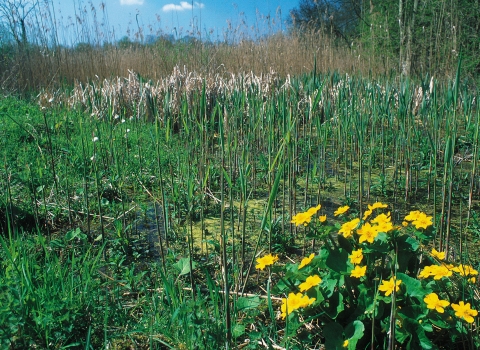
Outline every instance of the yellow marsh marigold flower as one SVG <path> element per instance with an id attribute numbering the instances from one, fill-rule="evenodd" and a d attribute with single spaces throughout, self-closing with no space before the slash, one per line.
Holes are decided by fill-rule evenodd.
<path id="1" fill-rule="evenodd" d="M 314 303 L 316 299 L 315 298 L 311 298 L 301 293 L 289 293 L 288 298 L 282 298 L 281 313 L 282 320 L 289 314 L 297 309 L 306 307 Z"/>
<path id="2" fill-rule="evenodd" d="M 389 296 L 393 291 L 395 288 L 395 292 L 398 292 L 402 281 L 400 280 L 396 280 L 396 278 L 392 277 L 391 277 L 389 281 L 383 280 L 381 285 L 379 287 L 379 291 L 381 291 L 385 293 L 385 296 Z"/>
<path id="3" fill-rule="evenodd" d="M 309 257 L 307 257 L 303 258 L 298 268 L 299 269 L 300 269 L 309 264 L 313 259 L 315 255 L 313 252 L 312 255 L 311 253 Z"/>
<path id="4" fill-rule="evenodd" d="M 445 252 L 439 252 L 434 248 L 432 248 L 431 255 L 435 258 L 439 260 L 444 260 L 445 258 Z"/>
<path id="5" fill-rule="evenodd" d="M 438 266 L 440 265 L 433 265 L 429 266 L 425 266 L 423 270 L 420 273 L 418 277 L 421 278 L 427 278 L 433 275 L 435 280 L 439 280 L 444 277 L 449 277 L 453 274 L 452 273 L 451 267 L 444 265 Z"/>
<path id="6" fill-rule="evenodd" d="M 448 266 L 444 265 L 439 266 L 435 265 L 433 265 L 432 268 L 432 275 L 434 276 L 434 280 L 439 280 L 444 277 L 449 277 L 452 275 L 452 271 Z"/>
<path id="7" fill-rule="evenodd" d="M 410 221 L 408 222 L 415 221 L 421 213 L 421 212 L 417 210 L 415 211 L 410 211 L 409 216 L 408 214 L 405 218 L 405 221 Z"/>
<path id="8" fill-rule="evenodd" d="M 410 224 L 406 221 L 403 221 L 402 224 L 403 227 L 406 227 Z"/>
<path id="9" fill-rule="evenodd" d="M 365 220 L 372 214 L 373 210 L 377 209 L 378 208 L 386 208 L 389 206 L 386 204 L 384 204 L 380 202 L 375 202 L 374 204 L 370 205 L 368 205 L 368 211 L 367 209 L 364 213 L 363 220 Z"/>
<path id="10" fill-rule="evenodd" d="M 298 213 L 292 217 L 291 223 L 297 224 L 295 225 L 297 226 L 302 225 L 306 226 L 311 222 L 312 216 L 316 214 L 321 208 L 320 204 L 315 207 L 310 208 L 305 212 Z"/>
<path id="11" fill-rule="evenodd" d="M 321 207 L 320 203 L 319 205 L 315 207 L 310 207 L 312 208 L 308 209 L 306 213 L 310 214 L 310 216 L 312 216 L 318 212 L 321 208 Z"/>
<path id="12" fill-rule="evenodd" d="M 343 342 L 343 346 L 344 348 L 348 347 L 349 341 L 350 340 L 346 340 Z"/>
<path id="13" fill-rule="evenodd" d="M 370 243 L 374 243 L 373 242 L 378 233 L 376 226 L 373 226 L 369 223 L 365 223 L 362 227 L 357 230 L 357 234 L 360 235 L 359 242 L 360 243 L 366 241 Z"/>
<path id="14" fill-rule="evenodd" d="M 306 281 L 300 284 L 299 286 L 299 290 L 302 292 L 306 291 L 315 286 L 321 283 L 322 279 L 317 275 L 313 275 L 315 276 L 311 276 L 307 277 Z"/>
<path id="15" fill-rule="evenodd" d="M 347 204 L 346 206 L 342 206 L 340 207 L 334 212 L 334 216 L 338 216 L 342 214 L 343 214 L 348 211 L 350 207 Z"/>
<path id="16" fill-rule="evenodd" d="M 388 206 L 389 205 L 379 202 L 375 202 L 374 204 L 370 205 L 368 205 L 368 207 L 371 211 L 372 210 L 379 208 L 387 208 Z"/>
<path id="17" fill-rule="evenodd" d="M 382 232 L 387 233 L 392 230 L 393 230 L 394 226 L 393 226 L 392 222 L 388 221 L 383 221 L 376 225 L 376 228 L 377 232 Z"/>
<path id="18" fill-rule="evenodd" d="M 455 311 L 455 316 L 465 319 L 468 323 L 473 323 L 474 321 L 474 317 L 478 315 L 478 311 L 470 308 L 470 303 L 466 303 L 466 304 L 462 301 L 461 301 L 457 304 L 452 303 L 451 306 Z"/>
<path id="19" fill-rule="evenodd" d="M 420 272 L 418 278 L 427 278 L 433 275 L 434 275 L 434 270 L 433 268 L 437 265 L 433 265 L 429 266 L 425 266 Z"/>
<path id="20" fill-rule="evenodd" d="M 359 250 L 353 250 L 351 255 L 349 255 L 349 258 L 352 264 L 360 264 L 363 258 L 363 250 L 361 249 L 357 249 Z"/>
<path id="21" fill-rule="evenodd" d="M 351 272 L 350 276 L 352 277 L 359 278 L 365 276 L 366 272 L 367 266 L 360 267 L 359 265 L 356 265 L 354 269 Z"/>
<path id="22" fill-rule="evenodd" d="M 373 224 L 380 224 L 384 223 L 391 222 L 391 219 L 390 212 L 386 213 L 388 214 L 381 213 L 383 214 L 380 214 L 370 221 Z"/>
<path id="23" fill-rule="evenodd" d="M 428 227 L 433 225 L 432 218 L 432 216 L 427 216 L 426 214 L 422 213 L 420 213 L 417 218 L 417 219 L 412 222 L 413 225 L 418 229 L 422 228 L 427 229 Z"/>
<path id="24" fill-rule="evenodd" d="M 256 259 L 257 263 L 256 268 L 259 269 L 263 270 L 266 266 L 272 265 L 278 260 L 278 256 L 274 256 L 271 254 L 269 254 L 267 255 Z"/>
<path id="25" fill-rule="evenodd" d="M 452 270 L 458 273 L 463 276 L 478 275 L 478 271 L 472 268 L 474 267 L 471 267 L 473 266 L 460 264 L 456 268 L 455 266 Z"/>
<path id="26" fill-rule="evenodd" d="M 322 224 L 323 223 L 327 220 L 327 216 L 326 215 L 323 215 L 319 216 L 319 220 Z"/>
<path id="27" fill-rule="evenodd" d="M 310 222 L 313 214 L 311 214 L 307 212 L 300 212 L 302 213 L 298 213 L 292 217 L 291 223 L 293 223 L 297 226 L 302 225 L 307 226 Z"/>
<path id="28" fill-rule="evenodd" d="M 362 216 L 362 220 L 366 220 L 372 213 L 372 210 L 366 210 L 364 213 L 363 218 Z"/>
<path id="29" fill-rule="evenodd" d="M 353 230 L 357 227 L 360 222 L 360 219 L 356 218 L 343 224 L 342 225 L 340 231 L 339 229 L 339 234 L 341 234 L 346 238 L 350 237 L 353 233 Z"/>
<path id="30" fill-rule="evenodd" d="M 423 301 L 427 304 L 427 308 L 430 309 L 435 310 L 440 313 L 444 313 L 444 308 L 451 304 L 446 300 L 440 300 L 437 294 L 435 293 L 431 293 L 427 295 L 426 295 Z"/>

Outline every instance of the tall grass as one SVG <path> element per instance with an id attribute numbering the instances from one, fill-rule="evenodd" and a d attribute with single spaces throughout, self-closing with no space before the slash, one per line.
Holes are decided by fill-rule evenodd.
<path id="1" fill-rule="evenodd" d="M 339 71 L 353 73 L 374 71 L 378 74 L 385 74 L 390 68 L 377 67 L 371 60 L 359 60 L 356 50 L 340 46 L 336 47 L 322 31 L 305 33 L 281 33 L 255 41 L 247 39 L 234 44 L 206 43 L 197 40 L 181 43 L 172 43 L 166 40 L 160 40 L 154 44 L 144 45 L 133 44 L 122 47 L 111 45 L 99 47 L 92 45 L 83 45 L 76 48 L 61 47 L 42 50 L 32 47 L 27 60 L 18 66 L 16 57 L 4 61 L 2 69 L 5 73 L 2 82 L 3 88 L 21 91 L 25 89 L 36 90 L 43 88 L 56 89 L 70 86 L 77 82 L 85 83 L 98 78 L 125 77 L 130 69 L 150 79 L 158 80 L 171 73 L 176 65 L 203 74 L 217 74 L 223 77 L 233 73 L 253 72 L 258 75 L 273 72 L 282 76 L 302 74 L 313 70 L 313 56 L 317 57 L 317 70 L 322 71 Z"/>

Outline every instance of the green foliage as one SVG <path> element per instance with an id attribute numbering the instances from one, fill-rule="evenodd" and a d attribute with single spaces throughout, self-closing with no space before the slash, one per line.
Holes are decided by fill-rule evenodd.
<path id="1" fill-rule="evenodd" d="M 0 300 L 2 307 L 0 314 L 0 342 L 2 347 L 7 348 L 12 346 L 25 348 L 36 345 L 45 348 L 54 348 L 80 345 L 79 340 L 84 338 L 90 325 L 95 322 L 95 310 L 98 299 L 101 295 L 99 280 L 92 278 L 92 272 L 99 268 L 99 259 L 101 251 L 96 252 L 86 247 L 86 242 L 78 231 L 72 231 L 79 233 L 74 238 L 70 232 L 56 244 L 52 241 L 49 245 L 44 237 L 40 236 L 13 241 L 0 238 L 1 247 L 0 256 L 1 267 L 0 280 L 1 289 Z"/>
<path id="2" fill-rule="evenodd" d="M 43 236 L 23 236 L 15 240 L 6 240 L 0 237 L 1 248 L 0 253 L 0 344 L 2 348 L 17 347 L 22 348 L 35 347 L 45 349 L 76 347 L 89 348 L 102 348 L 109 344 L 115 348 L 140 343 L 152 338 L 151 348 L 169 348 L 208 349 L 221 347 L 224 341 L 225 328 L 223 315 L 217 306 L 223 302 L 217 287 L 210 282 L 210 299 L 198 291 L 197 298 L 191 298 L 191 293 L 182 289 L 183 282 L 169 273 L 169 278 L 154 265 L 147 268 L 126 261 L 122 251 L 114 252 L 110 248 L 110 259 L 102 261 L 103 247 L 90 246 L 81 230 L 75 229 L 50 242 Z M 242 314 L 245 321 L 249 319 L 246 315 L 257 315 L 260 302 L 258 298 L 238 298 L 236 312 Z M 235 323 L 232 332 L 235 337 L 242 337 L 245 333 L 245 323 Z M 163 291 L 151 290 L 157 283 L 161 284 Z"/>
<path id="3" fill-rule="evenodd" d="M 363 20 L 359 22 L 360 28 L 360 40 L 371 49 L 373 54 L 382 58 L 384 65 L 390 60 L 397 61 L 401 66 L 403 58 L 399 56 L 404 48 L 409 51 L 406 55 L 411 55 L 411 74 L 423 76 L 443 72 L 447 72 L 453 76 L 459 53 L 464 57 L 466 71 L 473 76 L 478 76 L 479 58 L 479 29 L 477 20 L 480 15 L 480 7 L 477 1 L 461 1 L 447 2 L 443 0 L 438 0 L 425 2 L 396 0 L 388 1 L 371 1 L 369 8 L 365 8 Z M 400 5 L 402 7 L 401 18 L 399 18 Z M 407 44 L 412 46 L 406 48 Z M 398 72 L 402 72 L 400 67 Z"/>
<path id="4" fill-rule="evenodd" d="M 300 0 L 298 6 L 290 11 L 289 22 L 296 28 L 300 30 L 310 29 L 319 30 L 323 30 L 345 41 L 348 46 L 350 40 L 358 34 L 357 28 L 358 24 L 361 19 L 360 14 L 362 12 L 361 3 L 356 1 L 350 1 Z"/>
<path id="5" fill-rule="evenodd" d="M 425 2 L 398 0 L 379 1 L 373 0 L 368 2 L 335 0 L 327 1 L 300 0 L 297 8 L 291 9 L 289 21 L 293 28 L 304 32 L 310 28 L 328 33 L 344 44 L 354 47 L 353 43 L 360 42 L 367 55 L 371 54 L 378 59 L 377 63 L 389 70 L 393 65 L 396 72 L 422 76 L 446 73 L 453 74 L 460 52 L 465 60 L 464 69 L 471 76 L 478 76 L 480 64 L 479 55 L 479 29 L 480 5 L 477 1 L 465 0 L 450 2 L 439 0 Z"/>

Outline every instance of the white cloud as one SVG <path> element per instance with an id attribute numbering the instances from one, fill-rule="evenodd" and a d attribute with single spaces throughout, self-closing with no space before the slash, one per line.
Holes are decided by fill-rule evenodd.
<path id="1" fill-rule="evenodd" d="M 120 4 L 123 5 L 143 5 L 144 1 L 145 0 L 120 0 Z"/>
<path id="2" fill-rule="evenodd" d="M 196 9 L 205 7 L 203 3 L 195 2 L 193 2 L 193 7 L 191 2 L 183 1 L 181 1 L 179 5 L 175 4 L 168 4 L 163 6 L 162 9 L 164 12 L 175 11 L 180 11 Z"/>

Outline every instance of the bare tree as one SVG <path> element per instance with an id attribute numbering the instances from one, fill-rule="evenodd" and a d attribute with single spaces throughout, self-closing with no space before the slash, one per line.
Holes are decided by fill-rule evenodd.
<path id="1" fill-rule="evenodd" d="M 16 43 L 21 47 L 25 47 L 28 41 L 26 20 L 30 13 L 37 7 L 39 0 L 0 0 L 0 19 L 5 24 Z"/>

